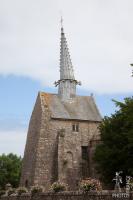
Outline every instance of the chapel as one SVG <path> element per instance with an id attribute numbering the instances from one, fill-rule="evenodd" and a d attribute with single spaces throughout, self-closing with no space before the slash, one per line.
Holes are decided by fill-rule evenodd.
<path id="1" fill-rule="evenodd" d="M 93 159 L 93 157 L 96 145 L 100 142 L 100 133 L 98 128 L 102 119 L 93 96 L 81 96 L 76 93 L 76 89 L 77 85 L 81 85 L 81 83 L 75 79 L 73 66 L 71 60 L 63 26 L 61 28 L 60 57 L 60 76 L 59 80 L 55 82 L 55 86 L 58 87 L 58 93 L 54 94 L 45 92 L 39 92 L 36 101 L 31 117 L 29 125 L 23 161 L 20 185 L 28 187 L 35 185 L 43 185 L 47 191 L 53 182 L 58 181 L 68 184 L 70 190 L 75 190 L 77 187 L 80 180 L 89 177 L 95 178 L 97 176 Z"/>

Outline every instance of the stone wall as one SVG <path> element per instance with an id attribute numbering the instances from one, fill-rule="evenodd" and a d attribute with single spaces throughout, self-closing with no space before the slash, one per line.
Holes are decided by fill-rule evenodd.
<path id="1" fill-rule="evenodd" d="M 94 142 L 90 142 L 93 141 L 98 141 L 99 139 L 98 123 L 94 122 L 75 121 L 69 120 L 70 121 L 56 120 L 51 120 L 50 123 L 50 128 L 49 133 L 52 137 L 51 146 L 53 141 L 58 140 L 58 142 L 52 145 L 54 145 L 53 149 L 57 149 L 58 152 L 57 152 L 56 156 L 58 156 L 58 167 L 56 167 L 56 169 L 58 168 L 58 174 L 57 176 L 59 181 L 67 183 L 72 190 L 76 189 L 80 179 L 82 179 L 82 164 L 83 164 L 81 148 L 83 146 L 87 146 L 88 148 L 89 167 L 89 172 L 88 176 L 91 177 L 96 177 L 96 174 L 94 168 L 94 162 L 93 164 L 92 159 L 94 152 L 95 146 Z M 72 129 L 72 125 L 75 124 L 79 124 L 79 131 L 77 132 L 73 132 Z M 53 161 L 57 159 L 57 157 L 53 157 Z M 56 144 L 58 145 L 58 148 L 56 148 Z M 55 164 L 54 166 L 53 164 L 54 168 L 55 169 Z M 58 137 L 57 135 L 58 132 Z"/>
<path id="2" fill-rule="evenodd" d="M 25 186 L 26 181 L 28 182 L 27 187 L 34 185 L 44 185 L 46 189 L 48 189 L 50 185 L 51 181 L 51 175 L 52 177 L 51 170 L 51 166 L 53 165 L 52 160 L 53 146 L 51 143 L 52 139 L 55 141 L 54 134 L 53 134 L 52 138 L 49 132 L 50 120 L 50 113 L 48 107 L 48 103 L 45 101 L 48 99 L 43 99 L 43 102 L 40 94 L 39 92 L 36 102 L 30 121 L 28 132 L 27 139 L 24 156 L 22 168 L 22 173 L 20 183 L 21 186 Z"/>
<path id="3" fill-rule="evenodd" d="M 69 192 L 51 193 L 43 193 L 39 195 L 37 195 L 31 196 L 27 194 L 20 196 L 15 196 L 3 197 L 0 199 L 5 200 L 119 200 L 132 200 L 133 198 L 133 193 L 128 194 L 124 193 L 115 193 L 111 191 L 103 191 L 103 192 L 98 194 L 94 192 L 92 193 L 84 193 L 84 194 L 80 192 Z"/>
<path id="4" fill-rule="evenodd" d="M 25 149 L 23 162 L 22 166 L 22 170 L 21 174 L 22 174 L 20 182 L 20 185 L 23 185 L 28 184 L 25 186 L 29 185 L 32 185 L 34 181 L 35 176 L 36 160 L 36 153 L 39 136 L 40 129 L 41 125 L 41 120 L 42 112 L 41 105 L 41 101 L 38 95 L 30 121 L 28 131 L 26 144 Z"/>

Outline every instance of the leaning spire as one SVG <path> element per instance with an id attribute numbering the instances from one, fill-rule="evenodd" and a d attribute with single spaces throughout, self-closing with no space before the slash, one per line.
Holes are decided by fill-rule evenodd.
<path id="1" fill-rule="evenodd" d="M 76 80 L 75 80 L 73 67 L 69 52 L 68 46 L 65 35 L 63 25 L 63 21 L 61 17 L 61 34 L 60 51 L 60 81 L 59 79 L 56 83 L 55 81 L 55 86 L 59 85 L 58 86 L 58 94 L 64 101 L 67 100 L 71 99 L 76 96 L 76 86 L 77 84 L 81 85 L 81 83 Z"/>

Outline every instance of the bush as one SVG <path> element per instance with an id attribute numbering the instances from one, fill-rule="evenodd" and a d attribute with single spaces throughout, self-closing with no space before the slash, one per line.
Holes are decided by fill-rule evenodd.
<path id="1" fill-rule="evenodd" d="M 108 186 L 113 186 L 111 179 L 112 180 L 116 171 L 123 171 L 123 176 L 126 174 L 130 174 L 130 176 L 133 176 L 133 153 L 132 155 L 133 149 L 133 96 L 130 98 L 125 98 L 123 102 L 118 102 L 114 100 L 113 100 L 115 103 L 117 108 L 114 114 L 113 114 L 109 117 L 104 117 L 100 126 L 101 140 L 101 144 L 97 145 L 96 148 L 94 158 L 97 164 L 96 163 L 96 168 L 99 175 L 100 175 L 103 183 L 104 180 L 104 185 Z"/>
<path id="2" fill-rule="evenodd" d="M 29 193 L 28 192 L 27 188 L 23 187 L 19 187 L 17 190 L 17 194 L 20 195 L 25 193 Z"/>
<path id="3" fill-rule="evenodd" d="M 98 191 L 102 190 L 102 187 L 100 181 L 95 179 L 87 178 L 89 179 L 82 180 L 79 184 L 81 190 L 85 192 L 91 191 L 95 191 L 93 190 Z"/>
<path id="4" fill-rule="evenodd" d="M 43 192 L 43 186 L 33 186 L 31 189 L 31 194 L 33 195 Z"/>
<path id="5" fill-rule="evenodd" d="M 63 183 L 59 182 L 54 182 L 51 186 L 51 188 L 50 189 L 54 192 L 66 191 L 67 189 L 67 185 Z"/>

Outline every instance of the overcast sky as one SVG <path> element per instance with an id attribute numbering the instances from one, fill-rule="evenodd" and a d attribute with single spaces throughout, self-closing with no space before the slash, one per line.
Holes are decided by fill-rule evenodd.
<path id="1" fill-rule="evenodd" d="M 53 82 L 59 79 L 59 68 L 60 22 L 60 17 L 63 16 L 64 22 L 64 28 L 75 72 L 76 79 L 82 81 L 81 93 L 86 90 L 88 95 L 91 91 L 97 95 L 102 95 L 102 99 L 108 95 L 110 99 L 116 96 L 124 96 L 131 95 L 133 91 L 133 80 L 131 77 L 131 69 L 130 65 L 133 61 L 133 0 L 0 0 L 0 79 L 1 83 L 0 88 L 1 107 L 0 112 L 0 153 L 6 151 L 7 147 L 11 141 L 15 138 L 14 142 L 18 142 L 21 147 L 20 151 L 16 145 L 14 152 L 21 153 L 23 150 L 22 146 L 24 146 L 29 117 L 33 108 L 34 102 L 37 95 L 37 91 L 43 89 L 53 92 Z M 7 152 L 13 150 L 11 145 Z M 103 106 L 101 100 L 99 105 Z M 106 109 L 111 107 L 106 105 Z M 109 112 L 104 111 L 104 115 Z M 18 130 L 20 133 L 20 138 L 18 135 Z M 18 104 L 22 101 L 24 104 Z M 25 97 L 28 102 L 25 102 Z M 12 140 L 10 141 L 11 136 Z"/>

